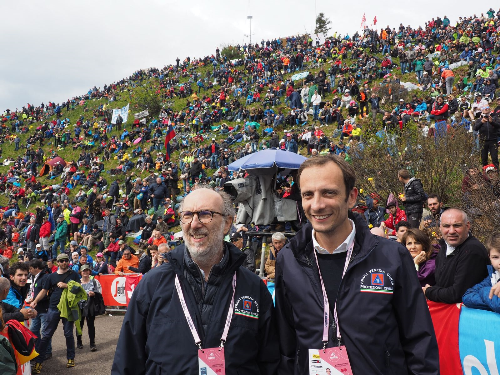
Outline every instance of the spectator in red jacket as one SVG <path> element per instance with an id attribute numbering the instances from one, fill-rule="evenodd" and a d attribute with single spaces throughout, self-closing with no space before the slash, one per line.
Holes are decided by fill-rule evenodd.
<path id="1" fill-rule="evenodd" d="M 51 234 L 51 223 L 47 220 L 49 219 L 45 218 L 45 222 L 41 225 L 39 232 L 40 242 L 42 246 L 43 250 L 48 251 L 49 249 L 49 238 Z"/>
<path id="2" fill-rule="evenodd" d="M 114 234 L 111 234 L 109 238 L 110 242 L 107 248 L 103 251 L 106 261 L 106 263 L 111 264 L 115 266 L 118 252 L 120 249 L 119 242 Z M 110 257 L 111 259 L 111 263 L 110 262 Z"/>
<path id="3" fill-rule="evenodd" d="M 389 218 L 381 223 L 381 227 L 387 228 L 387 233 L 390 235 L 396 235 L 396 228 L 397 224 L 401 221 L 407 221 L 407 217 L 405 211 L 400 209 L 398 205 L 397 201 L 393 195 L 391 194 L 389 197 L 386 205 L 387 211 L 389 214 Z"/>

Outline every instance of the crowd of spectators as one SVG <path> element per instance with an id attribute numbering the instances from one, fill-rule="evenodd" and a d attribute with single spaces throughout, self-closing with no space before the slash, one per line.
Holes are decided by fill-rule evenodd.
<path id="1" fill-rule="evenodd" d="M 67 258 L 69 270 L 82 276 L 87 294 L 99 293 L 99 285 L 92 284 L 93 276 L 109 274 L 145 273 L 165 262 L 165 253 L 177 244 L 178 209 L 182 199 L 198 186 L 207 184 L 220 191 L 225 183 L 246 173 L 228 171 L 227 166 L 235 160 L 262 149 L 273 148 L 310 155 L 335 154 L 346 160 L 363 148 L 364 133 L 371 123 L 381 131 L 397 135 L 398 130 L 414 122 L 429 136 L 440 137 L 451 127 L 464 127 L 471 132 L 471 140 L 481 148 L 481 162 L 487 173 L 498 171 L 498 130 L 500 126 L 500 101 L 496 95 L 500 70 L 500 13 L 490 9 L 485 15 L 461 18 L 453 25 L 447 17 L 432 19 L 423 27 L 367 29 L 352 36 L 334 34 L 322 44 L 305 35 L 236 46 L 241 56 L 231 60 L 219 52 L 200 59 L 187 58 L 172 65 L 138 71 L 127 78 L 58 104 L 27 105 L 20 110 L 6 110 L 1 118 L 0 134 L 3 140 L 14 144 L 19 156 L 3 155 L 8 171 L 0 176 L 0 188 L 9 198 L 9 204 L 3 209 L 0 233 L 1 273 L 9 276 L 9 259 L 17 255 L 13 276 L 27 267 L 26 278 L 57 271 L 56 263 Z M 417 201 L 399 199 L 406 210 L 401 209 L 395 197 L 388 199 L 385 211 L 379 195 L 366 196 L 366 207 L 359 208 L 374 230 L 381 229 L 384 236 L 393 235 L 408 248 L 414 260 L 424 292 L 429 299 L 460 302 L 463 292 L 449 298 L 435 288 L 440 278 L 434 271 L 444 235 L 440 221 L 442 207 L 437 196 L 430 195 Z M 111 111 L 115 101 L 146 81 L 152 83 L 165 105 L 156 117 L 126 122 L 119 118 L 111 124 Z M 229 239 L 251 259 L 244 266 L 255 272 L 255 241 L 244 234 L 249 230 L 263 230 L 255 226 L 238 224 L 232 227 Z M 37 294 L 25 284 L 11 287 L 22 297 L 15 305 L 19 310 L 5 309 L 4 316 L 20 320 L 37 317 L 22 307 L 24 299 L 34 300 Z M 275 233 L 265 268 L 269 280 L 274 279 L 274 268 L 277 254 L 286 242 L 284 235 Z M 280 176 L 276 190 L 281 198 L 292 196 L 296 185 L 290 176 Z M 62 156 L 68 150 L 79 150 L 79 158 L 47 168 L 46 161 Z M 171 124 L 177 135 L 169 145 L 171 152 L 165 152 L 163 138 Z M 398 177 L 405 185 L 405 196 L 415 179 L 404 173 Z M 92 318 L 87 319 L 92 350 L 96 349 Z M 73 125 L 69 119 L 69 113 L 83 107 L 82 115 Z M 493 239 L 489 242 L 490 258 L 498 254 L 498 244 Z M 183 110 L 172 110 L 171 101 L 183 102 Z M 46 184 L 39 177 L 43 169 L 48 169 Z M 95 99 L 104 99 L 108 102 L 92 108 Z M 43 349 L 50 359 L 50 345 L 47 341 Z M 429 214 L 422 212 L 423 203 L 428 203 Z M 292 75 L 309 71 L 296 81 Z M 463 183 L 473 185 L 471 176 Z M 439 208 L 430 205 L 437 199 Z M 114 160 L 115 168 L 106 168 Z M 82 347 L 80 333 L 77 347 Z"/>

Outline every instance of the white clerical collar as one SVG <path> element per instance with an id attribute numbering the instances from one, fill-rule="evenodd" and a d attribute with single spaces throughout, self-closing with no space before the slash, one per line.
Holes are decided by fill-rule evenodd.
<path id="1" fill-rule="evenodd" d="M 457 248 L 450 245 L 445 241 L 445 243 L 447 247 L 446 252 L 446 256 L 447 256 L 451 255 L 455 250 Z M 467 238 L 468 238 L 470 234 L 468 234 Z"/>
<path id="2" fill-rule="evenodd" d="M 446 244 L 447 247 L 446 252 L 446 256 L 449 256 L 450 255 L 455 251 L 456 247 L 450 246 L 447 242 Z"/>
<path id="3" fill-rule="evenodd" d="M 351 219 L 347 219 L 350 221 L 352 228 L 351 232 L 341 245 L 336 248 L 333 252 L 332 254 L 346 252 L 349 247 L 350 246 L 354 243 L 356 231 L 354 223 Z M 317 242 L 315 233 L 316 233 L 314 229 L 312 231 L 313 246 L 315 250 L 319 254 L 330 254 L 330 252 L 324 248 Z"/>

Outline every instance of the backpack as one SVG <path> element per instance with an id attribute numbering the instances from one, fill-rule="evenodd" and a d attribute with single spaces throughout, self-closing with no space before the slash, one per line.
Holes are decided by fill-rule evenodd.
<path id="1" fill-rule="evenodd" d="M 35 340 L 37 337 L 26 327 L 16 320 L 9 320 L 6 324 L 9 340 L 17 354 L 20 364 L 23 364 L 27 362 L 31 359 L 37 356 L 38 354 L 35 350 Z"/>

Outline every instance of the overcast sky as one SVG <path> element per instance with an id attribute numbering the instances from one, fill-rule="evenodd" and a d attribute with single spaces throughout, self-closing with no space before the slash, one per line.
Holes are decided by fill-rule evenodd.
<path id="1" fill-rule="evenodd" d="M 37 105 L 51 101 L 59 102 L 84 93 L 94 86 L 100 87 L 128 76 L 138 69 L 173 64 L 176 58 L 199 57 L 214 53 L 217 46 L 247 42 L 250 26 L 247 16 L 252 15 L 252 41 L 287 36 L 314 30 L 316 13 L 323 12 L 332 22 L 332 31 L 353 34 L 359 27 L 364 12 L 369 26 L 377 16 L 377 26 L 398 27 L 400 22 L 415 27 L 434 17 L 447 15 L 453 23 L 461 16 L 485 13 L 490 7 L 468 0 L 445 1 L 426 0 L 381 2 L 370 0 L 345 1 L 319 0 L 197 0 L 183 1 L 175 0 L 86 0 L 82 1 L 60 0 L 25 0 L 21 1 L 0 1 L 0 13 L 2 17 L 0 24 L 0 110 L 20 108 L 27 103 Z"/>

